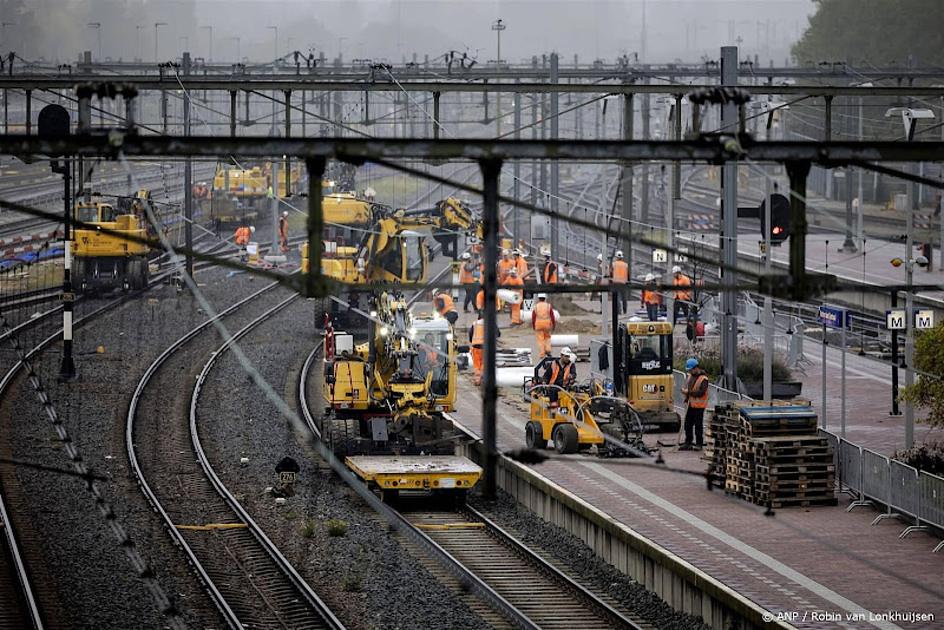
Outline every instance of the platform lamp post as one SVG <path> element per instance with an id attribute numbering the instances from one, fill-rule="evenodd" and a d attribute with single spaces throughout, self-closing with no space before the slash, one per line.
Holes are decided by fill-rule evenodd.
<path id="1" fill-rule="evenodd" d="M 491 26 L 491 30 L 496 32 L 497 42 L 496 67 L 496 73 L 499 73 L 501 69 L 501 50 L 500 43 L 502 31 L 506 30 L 507 26 L 504 24 L 502 19 L 497 19 Z M 496 124 L 496 135 L 501 135 L 502 120 L 501 105 L 501 91 L 497 89 L 495 93 L 496 99 L 496 112 L 495 116 Z"/>
<path id="2" fill-rule="evenodd" d="M 213 29 L 212 25 L 207 25 L 200 28 L 208 31 L 208 53 L 207 60 L 208 62 L 212 61 L 213 55 Z"/>
<path id="3" fill-rule="evenodd" d="M 100 62 L 103 60 L 102 55 L 101 26 L 101 22 L 91 22 L 87 24 L 87 28 L 94 28 L 97 33 L 98 55 L 98 61 Z"/>
<path id="4" fill-rule="evenodd" d="M 904 260 L 896 259 L 891 263 L 898 267 L 903 261 L 906 271 L 905 313 L 905 387 L 911 387 L 914 383 L 913 361 L 914 357 L 914 326 L 913 273 L 916 262 L 926 267 L 928 260 L 914 257 L 913 229 L 914 217 L 914 182 L 908 182 L 906 189 L 906 254 Z M 904 125 L 904 139 L 908 142 L 913 141 L 918 120 L 930 120 L 935 117 L 931 109 L 919 109 L 895 107 L 886 110 L 885 118 L 900 116 Z M 914 446 L 914 407 L 912 402 L 906 399 L 904 412 L 905 420 L 905 434 L 904 441 L 906 450 Z M 912 167 L 910 163 L 906 166 L 907 172 L 911 172 Z"/>
<path id="5" fill-rule="evenodd" d="M 159 27 L 169 25 L 165 22 L 155 22 L 154 25 L 155 32 L 154 45 L 154 61 L 157 62 L 159 61 L 159 47 L 158 45 L 159 41 L 158 39 Z"/>
<path id="6" fill-rule="evenodd" d="M 141 42 L 141 29 L 144 28 L 144 25 L 135 25 L 136 33 L 136 61 L 141 62 L 143 58 Z"/>

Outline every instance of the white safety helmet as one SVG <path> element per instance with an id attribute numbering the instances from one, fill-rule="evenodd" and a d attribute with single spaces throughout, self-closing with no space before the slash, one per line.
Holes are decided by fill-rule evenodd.
<path id="1" fill-rule="evenodd" d="M 468 252 L 464 252 L 461 257 L 464 260 L 470 260 L 471 258 L 471 254 Z"/>
<path id="2" fill-rule="evenodd" d="M 256 229 L 254 226 L 250 226 L 249 229 L 251 233 L 255 233 Z"/>
<path id="3" fill-rule="evenodd" d="M 513 267 L 508 271 L 509 275 L 516 276 L 518 275 L 518 271 L 517 268 Z"/>
<path id="4" fill-rule="evenodd" d="M 505 256 L 509 256 L 511 252 L 507 249 L 503 249 L 502 251 L 502 255 Z"/>
<path id="5" fill-rule="evenodd" d="M 572 361 L 576 361 L 576 356 L 569 347 L 563 347 L 560 352 L 561 357 L 566 356 Z"/>
<path id="6" fill-rule="evenodd" d="M 287 217 L 289 216 L 289 212 L 287 211 L 283 211 L 282 215 L 283 217 Z"/>
<path id="7" fill-rule="evenodd" d="M 645 280 L 646 282 L 650 282 L 655 280 L 655 275 L 651 273 L 650 273 L 645 276 Z"/>
<path id="8" fill-rule="evenodd" d="M 617 250 L 615 253 L 615 258 L 619 259 L 623 259 L 624 256 L 622 251 L 621 250 Z"/>
<path id="9" fill-rule="evenodd" d="M 521 250 L 516 248 L 516 249 L 513 250 L 513 255 L 517 256 L 521 256 L 522 254 Z"/>
<path id="10" fill-rule="evenodd" d="M 597 255 L 597 261 L 598 261 L 602 262 L 604 259 L 604 257 L 602 253 Z"/>
<path id="11" fill-rule="evenodd" d="M 540 300 L 542 299 L 546 300 L 547 298 L 547 294 L 545 293 L 538 293 L 536 296 L 536 298 Z"/>
<path id="12" fill-rule="evenodd" d="M 672 272 L 674 274 L 678 274 L 682 271 L 680 266 L 676 265 L 674 267 L 673 265 Z"/>

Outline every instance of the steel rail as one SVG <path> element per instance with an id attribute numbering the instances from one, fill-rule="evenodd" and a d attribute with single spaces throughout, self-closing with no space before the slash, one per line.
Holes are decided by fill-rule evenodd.
<path id="1" fill-rule="evenodd" d="M 202 445 L 198 430 L 197 408 L 200 394 L 210 372 L 216 363 L 233 344 L 299 298 L 295 293 L 265 312 L 235 333 L 213 352 L 197 378 L 192 394 L 189 415 L 189 424 L 192 441 L 198 460 L 206 475 L 216 490 L 242 522 L 246 524 L 260 546 L 289 580 L 307 604 L 321 616 L 327 627 L 337 630 L 343 630 L 344 626 L 288 560 L 284 556 L 225 485 L 216 473 Z"/>

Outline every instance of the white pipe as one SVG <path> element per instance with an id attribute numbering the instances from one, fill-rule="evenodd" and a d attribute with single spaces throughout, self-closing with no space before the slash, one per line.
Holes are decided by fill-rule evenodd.
<path id="1" fill-rule="evenodd" d="M 513 387 L 520 388 L 523 384 L 525 378 L 533 375 L 535 370 L 531 367 L 511 367 L 507 368 L 496 368 L 496 382 L 499 387 Z"/>
<path id="2" fill-rule="evenodd" d="M 573 347 L 579 344 L 579 334 L 552 334 L 551 339 L 551 343 L 552 347 L 559 347 L 568 346 Z"/>

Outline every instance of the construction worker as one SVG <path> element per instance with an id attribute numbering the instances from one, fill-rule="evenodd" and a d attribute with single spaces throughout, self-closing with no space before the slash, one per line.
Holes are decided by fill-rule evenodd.
<path id="1" fill-rule="evenodd" d="M 502 249 L 502 258 L 499 260 L 497 268 L 497 275 L 499 284 L 504 284 L 510 270 L 516 266 L 514 261 L 511 256 L 511 252 L 507 249 Z"/>
<path id="2" fill-rule="evenodd" d="M 556 327 L 556 320 L 552 306 L 547 300 L 547 294 L 540 293 L 536 296 L 538 301 L 536 302 L 532 311 L 532 327 L 534 330 L 537 343 L 538 354 L 538 358 L 541 359 L 551 354 L 551 336 Z"/>
<path id="3" fill-rule="evenodd" d="M 483 285 L 479 285 L 480 287 L 476 294 L 475 300 L 476 310 L 484 312 L 485 306 L 485 294 Z M 503 307 L 502 300 L 496 296 L 496 311 L 501 311 Z"/>
<path id="4" fill-rule="evenodd" d="M 234 243 L 244 249 L 249 244 L 251 237 L 255 232 L 255 226 L 243 226 L 238 227 L 235 231 L 234 236 Z"/>
<path id="5" fill-rule="evenodd" d="M 543 382 L 556 387 L 546 388 L 549 400 L 553 403 L 557 403 L 558 388 L 567 389 L 573 385 L 576 381 L 576 356 L 569 347 L 565 347 L 561 350 L 559 359 L 551 360 L 545 369 L 543 376 Z"/>
<path id="6" fill-rule="evenodd" d="M 627 285 L 629 277 L 629 264 L 624 260 L 624 256 L 622 250 L 616 250 L 611 269 L 612 284 Z M 626 291 L 620 289 L 616 294 L 620 304 L 620 312 L 624 315 L 627 311 L 628 297 Z M 626 287 L 619 287 L 623 289 Z"/>
<path id="7" fill-rule="evenodd" d="M 701 450 L 703 446 L 703 422 L 705 411 L 708 405 L 709 389 L 709 383 L 707 373 L 700 367 L 697 359 L 693 357 L 686 361 L 686 371 L 688 375 L 686 382 L 681 391 L 687 407 L 684 423 L 685 435 L 685 441 L 679 450 Z"/>
<path id="8" fill-rule="evenodd" d="M 522 324 L 521 315 L 521 303 L 523 299 L 523 289 L 517 289 L 518 301 L 510 304 L 511 322 L 511 326 L 517 326 Z M 508 276 L 502 285 L 513 290 L 524 286 L 524 281 L 519 275 L 517 268 L 513 267 L 509 270 Z"/>
<path id="9" fill-rule="evenodd" d="M 485 323 L 483 317 L 483 310 L 477 311 L 477 319 L 472 325 L 469 330 L 469 338 L 474 369 L 473 384 L 480 385 L 482 376 L 485 336 Z"/>
<path id="10" fill-rule="evenodd" d="M 281 216 L 280 216 L 278 225 L 280 250 L 283 255 L 289 251 L 288 237 L 288 212 L 284 210 Z"/>
<path id="11" fill-rule="evenodd" d="M 447 291 L 440 291 L 434 295 L 433 301 L 433 305 L 439 315 L 448 321 L 451 326 L 454 326 L 459 316 L 454 304 L 452 296 Z"/>
<path id="12" fill-rule="evenodd" d="M 463 312 L 469 312 L 469 304 L 474 306 L 476 290 L 475 265 L 469 252 L 464 252 L 461 257 L 462 261 L 459 274 L 459 280 L 465 289 L 465 293 L 463 305 Z"/>
<path id="13" fill-rule="evenodd" d="M 545 260 L 542 269 L 542 280 L 544 284 L 558 284 L 558 266 L 551 258 L 551 253 L 545 253 Z"/>
<path id="14" fill-rule="evenodd" d="M 515 249 L 513 252 L 513 258 L 518 274 L 518 276 L 523 282 L 529 273 L 529 269 L 527 261 L 523 255 L 521 249 Z"/>
<path id="15" fill-rule="evenodd" d="M 672 317 L 673 324 L 677 323 L 678 313 L 683 312 L 686 321 L 690 318 L 689 307 L 692 300 L 691 288 L 692 282 L 690 278 L 683 273 L 680 267 L 677 265 L 672 268 L 673 278 L 672 284 L 676 287 L 674 294 L 673 319 Z"/>
<path id="16" fill-rule="evenodd" d="M 645 280 L 646 284 L 641 293 L 641 302 L 642 306 L 647 312 L 649 321 L 658 321 L 660 309 L 663 302 L 662 295 L 656 291 L 655 280 L 655 275 L 650 273 L 646 275 Z"/>

